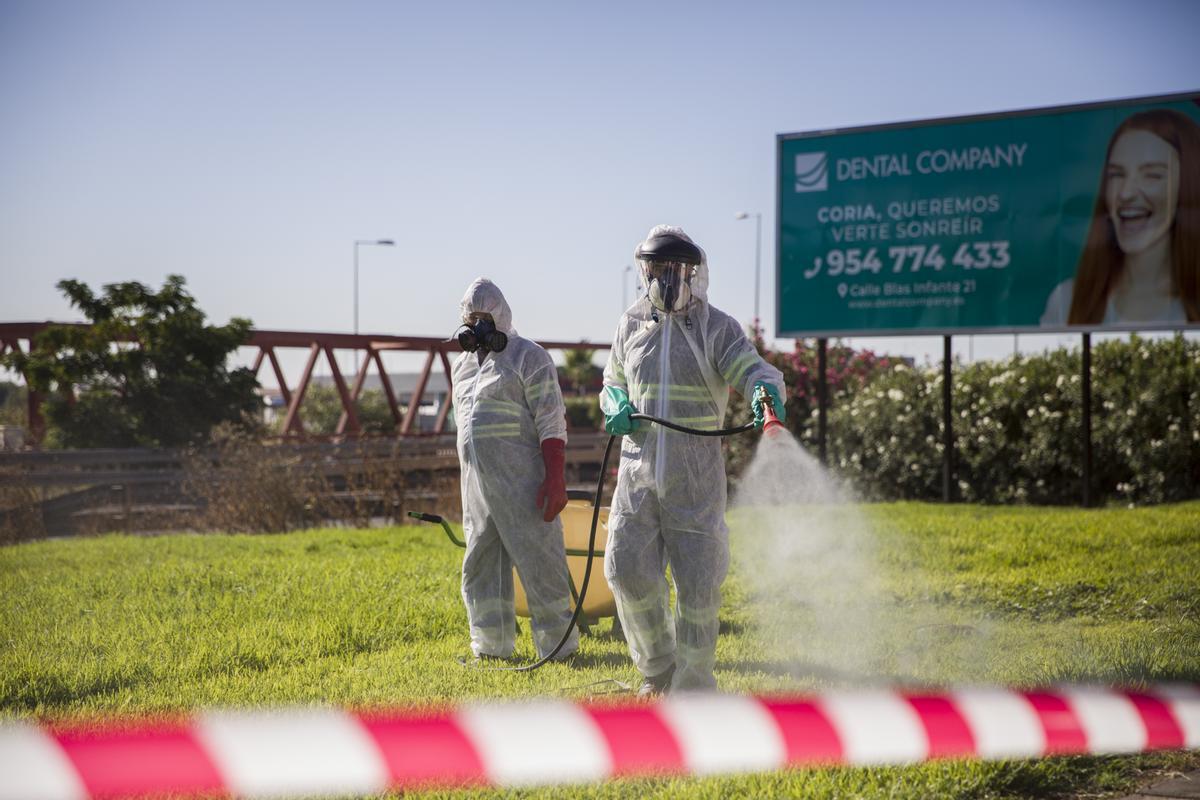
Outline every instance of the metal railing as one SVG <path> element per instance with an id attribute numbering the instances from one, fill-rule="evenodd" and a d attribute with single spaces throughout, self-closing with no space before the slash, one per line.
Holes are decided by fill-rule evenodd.
<path id="1" fill-rule="evenodd" d="M 253 451 L 228 451 L 218 447 L 195 449 L 118 449 L 0 452 L 0 530 L 19 519 L 36 523 L 37 535 L 63 535 L 110 530 L 164 530 L 193 526 L 205 502 L 204 492 L 195 493 L 196 484 L 258 480 L 264 469 L 279 470 L 291 480 L 308 483 L 316 501 L 337 509 L 338 504 L 381 506 L 379 516 L 401 517 L 401 508 L 384 507 L 379 478 L 408 503 L 421 503 L 449 513 L 457 506 L 459 462 L 454 435 L 398 438 L 361 438 L 338 442 L 297 440 L 255 445 Z M 569 484 L 594 485 L 607 438 L 603 433 L 571 433 L 565 459 Z"/>
<path id="2" fill-rule="evenodd" d="M 396 432 L 387 436 L 436 436 L 445 433 L 450 402 L 441 403 L 432 431 L 413 431 L 435 364 L 444 370 L 448 396 L 452 391 L 450 355 L 459 353 L 458 343 L 434 337 L 265 330 L 252 330 L 244 346 L 256 349 L 251 369 L 257 378 L 264 364 L 269 364 L 286 407 L 281 428 L 284 437 L 298 439 L 313 438 L 305 429 L 300 410 L 322 355 L 327 362 L 343 411 L 334 433 L 334 439 L 357 437 L 363 433 L 355 407 L 372 368 L 377 373 L 385 399 L 396 426 Z M 402 407 L 383 363 L 382 354 L 388 352 L 426 353 L 424 364 L 406 406 Z M 37 334 L 51 325 L 81 325 L 85 323 L 11 322 L 0 324 L 0 356 L 9 350 L 27 352 L 34 346 Z M 35 445 L 41 441 L 45 428 L 40 411 L 42 395 L 30 391 L 28 401 L 29 442 Z M 299 380 L 290 386 L 280 363 L 279 350 L 308 351 Z M 334 355 L 335 350 L 352 350 L 362 355 L 352 381 L 348 383 Z M 541 341 L 540 345 L 548 350 L 609 349 L 609 343 Z"/>

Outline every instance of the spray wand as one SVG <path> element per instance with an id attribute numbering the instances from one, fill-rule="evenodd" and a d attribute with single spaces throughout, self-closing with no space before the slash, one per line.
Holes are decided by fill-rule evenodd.
<path id="1" fill-rule="evenodd" d="M 758 427 L 756 422 L 752 421 L 736 427 L 712 430 L 688 427 L 659 417 L 641 413 L 633 413 L 628 417 L 632 420 L 645 420 L 679 432 L 699 436 L 715 436 L 722 437 L 752 431 Z M 775 413 L 773 399 L 764 387 L 759 387 L 754 396 L 761 401 L 765 421 L 762 427 L 763 433 L 772 438 L 786 432 L 786 428 Z"/>

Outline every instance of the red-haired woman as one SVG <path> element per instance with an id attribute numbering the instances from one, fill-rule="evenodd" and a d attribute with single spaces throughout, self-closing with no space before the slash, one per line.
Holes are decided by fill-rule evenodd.
<path id="1" fill-rule="evenodd" d="M 1040 322 L 1044 325 L 1117 325 L 1143 322 L 1200 323 L 1200 125 L 1182 113 L 1167 109 L 1156 109 L 1132 115 L 1117 128 L 1109 142 L 1104 171 L 1087 238 L 1074 279 L 1063 282 L 1051 294 Z"/>

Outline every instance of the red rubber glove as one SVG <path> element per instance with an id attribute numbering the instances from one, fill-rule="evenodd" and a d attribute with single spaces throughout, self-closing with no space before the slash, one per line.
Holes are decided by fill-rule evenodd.
<path id="1" fill-rule="evenodd" d="M 565 481 L 565 440 L 550 438 L 541 442 L 541 449 L 545 470 L 545 478 L 538 491 L 536 499 L 536 506 L 544 511 L 543 520 L 550 523 L 565 507 L 567 503 Z"/>

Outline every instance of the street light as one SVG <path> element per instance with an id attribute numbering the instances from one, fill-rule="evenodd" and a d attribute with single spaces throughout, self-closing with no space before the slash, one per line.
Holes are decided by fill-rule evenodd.
<path id="1" fill-rule="evenodd" d="M 629 307 L 628 295 L 628 274 L 633 271 L 633 267 L 629 265 L 626 265 L 623 271 L 623 298 L 622 313 Z"/>
<path id="2" fill-rule="evenodd" d="M 359 329 L 359 310 L 358 301 L 359 269 L 359 247 L 363 245 L 374 246 L 394 246 L 395 242 L 389 239 L 380 239 L 376 240 L 356 240 L 354 243 L 354 265 L 353 280 L 354 302 L 354 334 L 358 335 Z"/>
<path id="3" fill-rule="evenodd" d="M 754 302 L 754 324 L 756 327 L 761 326 L 761 322 L 759 310 L 760 280 L 761 225 L 761 212 L 755 212 L 751 213 L 745 212 L 739 212 L 735 214 L 735 220 L 742 220 L 753 216 L 756 221 L 755 277 Z"/>

